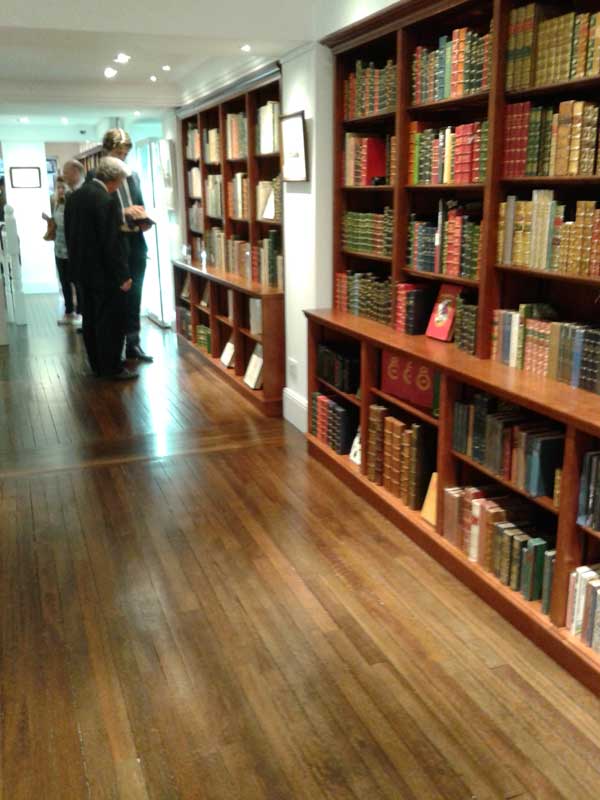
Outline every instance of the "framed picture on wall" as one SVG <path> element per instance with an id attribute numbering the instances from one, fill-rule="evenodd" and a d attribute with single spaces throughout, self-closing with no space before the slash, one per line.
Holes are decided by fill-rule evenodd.
<path id="1" fill-rule="evenodd" d="M 15 189 L 28 189 L 41 188 L 41 172 L 39 167 L 10 167 L 10 177 L 11 187 Z"/>
<path id="2" fill-rule="evenodd" d="M 300 112 L 280 117 L 282 158 L 282 176 L 284 182 L 300 182 L 308 180 L 306 136 L 304 112 Z"/>

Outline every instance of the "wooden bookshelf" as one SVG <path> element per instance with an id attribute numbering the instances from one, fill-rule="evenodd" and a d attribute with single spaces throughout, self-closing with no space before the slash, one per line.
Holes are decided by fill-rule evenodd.
<path id="1" fill-rule="evenodd" d="M 600 556 L 600 533 L 577 523 L 579 485 L 584 454 L 600 435 L 600 396 L 490 360 L 493 315 L 496 309 L 515 309 L 523 302 L 548 302 L 556 306 L 560 319 L 588 322 L 597 321 L 597 277 L 531 270 L 514 265 L 498 265 L 498 209 L 509 193 L 530 201 L 532 189 L 553 188 L 557 201 L 572 208 L 578 199 L 596 200 L 600 176 L 504 177 L 504 129 L 508 104 L 528 100 L 543 106 L 574 98 L 597 102 L 600 75 L 515 91 L 505 91 L 509 14 L 519 4 L 513 0 L 490 0 L 481 4 L 470 0 L 409 0 L 323 40 L 335 56 L 333 257 L 334 297 L 336 276 L 349 270 L 369 272 L 396 282 L 433 281 L 462 284 L 478 304 L 475 357 L 459 350 L 455 345 L 398 333 L 390 326 L 334 309 L 307 310 L 309 421 L 313 392 L 328 393 L 316 373 L 318 345 L 339 339 L 354 341 L 361 354 L 361 387 L 360 416 L 363 463 L 360 468 L 309 434 L 308 450 L 391 519 L 423 547 L 593 691 L 600 692 L 600 656 L 565 630 L 569 576 L 573 569 Z M 539 603 L 528 602 L 466 556 L 443 537 L 441 509 L 444 489 L 477 477 L 480 484 L 494 482 L 519 496 L 556 525 L 557 553 L 550 616 L 543 615 Z M 564 426 L 565 438 L 560 505 L 557 509 L 549 497 L 533 497 L 466 456 L 453 450 L 454 404 L 465 387 L 489 393 Z M 437 531 L 385 489 L 367 480 L 368 408 L 374 402 L 413 416 L 437 430 L 438 522 Z M 410 214 L 434 221 L 439 198 L 482 203 L 479 280 L 423 273 L 406 266 Z M 483 35 L 492 23 L 493 31 L 488 87 L 473 94 L 417 104 L 411 97 L 412 56 L 417 46 L 436 50 L 440 36 L 450 36 L 453 29 L 468 26 Z M 411 122 L 439 128 L 484 120 L 488 122 L 487 175 L 482 183 L 410 184 L 408 172 Z M 439 419 L 383 392 L 379 376 L 383 349 L 417 359 L 441 372 Z M 349 133 L 397 136 L 397 174 L 393 188 L 344 186 L 344 137 Z M 380 68 L 393 58 L 398 81 L 395 107 L 373 115 L 345 118 L 344 85 L 359 58 Z M 382 213 L 384 206 L 392 207 L 394 237 L 392 257 L 386 260 L 343 246 L 342 223 L 345 211 Z M 560 2 L 545 14 L 552 17 L 572 10 L 571 4 Z"/>
<path id="2" fill-rule="evenodd" d="M 259 180 L 271 181 L 281 174 L 280 152 L 258 153 L 257 131 L 259 108 L 269 102 L 280 102 L 280 80 L 276 79 L 259 83 L 245 92 L 224 97 L 220 102 L 202 108 L 197 112 L 181 120 L 184 151 L 189 128 L 199 130 L 201 151 L 199 160 L 184 157 L 186 212 L 195 201 L 188 193 L 187 170 L 194 166 L 200 166 L 204 198 L 201 202 L 203 233 L 191 231 L 188 220 L 187 241 L 192 249 L 191 263 L 173 261 L 176 304 L 180 305 L 184 274 L 190 275 L 192 302 L 190 323 L 192 336 L 186 336 L 182 329 L 178 331 L 182 347 L 215 368 L 219 375 L 232 383 L 237 390 L 268 416 L 281 416 L 285 358 L 284 335 L 284 294 L 282 285 L 270 285 L 229 270 L 230 265 L 213 264 L 210 256 L 202 258 L 214 227 L 223 233 L 227 252 L 227 242 L 232 239 L 248 242 L 250 248 L 258 248 L 270 230 L 276 231 L 282 249 L 283 227 L 281 220 L 263 220 L 258 217 L 256 191 Z M 239 152 L 229 158 L 227 114 L 245 114 L 247 153 Z M 238 172 L 246 173 L 248 216 L 239 217 L 230 212 L 230 183 Z M 263 390 L 253 390 L 244 383 L 243 378 L 253 351 L 258 344 L 263 347 Z M 206 185 L 210 175 L 220 175 L 222 180 L 221 200 L 222 214 L 208 213 Z M 250 332 L 249 299 L 261 301 L 263 333 Z M 194 334 L 199 324 L 208 325 L 211 333 L 211 353 L 196 344 Z M 234 370 L 225 368 L 220 360 L 220 356 L 230 337 L 235 345 L 236 361 Z M 218 158 L 208 158 L 204 145 L 208 130 L 217 130 L 219 134 Z M 210 287 L 210 309 L 196 307 L 207 283 Z M 228 292 L 232 299 L 227 301 Z"/>
<path id="3" fill-rule="evenodd" d="M 83 164 L 86 173 L 96 168 L 104 153 L 101 143 L 82 152 L 75 154 L 73 158 Z"/>

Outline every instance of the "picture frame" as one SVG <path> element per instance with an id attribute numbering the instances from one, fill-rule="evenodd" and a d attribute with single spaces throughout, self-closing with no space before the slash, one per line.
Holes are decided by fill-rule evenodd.
<path id="1" fill-rule="evenodd" d="M 10 180 L 12 189 L 30 189 L 41 188 L 41 171 L 39 167 L 10 167 Z"/>
<path id="2" fill-rule="evenodd" d="M 282 166 L 282 179 L 286 182 L 303 182 L 309 180 L 307 158 L 306 129 L 304 111 L 294 113 L 280 117 L 280 131 Z"/>

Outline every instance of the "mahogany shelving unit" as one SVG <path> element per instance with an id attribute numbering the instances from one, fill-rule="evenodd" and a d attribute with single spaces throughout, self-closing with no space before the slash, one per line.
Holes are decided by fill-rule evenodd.
<path id="1" fill-rule="evenodd" d="M 98 144 L 82 152 L 75 154 L 73 158 L 81 162 L 85 169 L 86 173 L 96 168 L 104 152 L 101 144 Z"/>
<path id="2" fill-rule="evenodd" d="M 308 365 L 309 421 L 312 413 L 312 393 L 337 394 L 317 377 L 317 352 L 319 343 L 352 342 L 361 350 L 360 420 L 363 461 L 360 468 L 309 433 L 308 451 L 379 509 L 415 541 L 593 691 L 600 692 L 600 656 L 565 629 L 569 576 L 573 569 L 600 557 L 600 533 L 577 524 L 579 484 L 584 453 L 597 446 L 600 435 L 600 396 L 490 360 L 493 311 L 499 308 L 517 308 L 521 302 L 542 301 L 552 303 L 564 319 L 597 320 L 597 278 L 531 271 L 517 265 L 496 265 L 498 206 L 511 192 L 528 201 L 534 188 L 552 188 L 561 202 L 596 198 L 600 178 L 503 178 L 503 139 L 506 104 L 530 98 L 543 105 L 573 98 L 597 100 L 600 76 L 517 92 L 504 91 L 509 12 L 521 3 L 511 0 L 409 0 L 324 39 L 336 58 L 334 137 L 333 277 L 347 269 L 371 271 L 395 281 L 443 281 L 463 284 L 479 303 L 475 357 L 447 343 L 398 333 L 390 327 L 341 311 L 326 309 L 305 311 L 308 321 Z M 557 536 L 557 551 L 550 616 L 543 615 L 539 602 L 529 602 L 469 559 L 443 536 L 442 494 L 448 486 L 463 485 L 470 479 L 485 485 L 491 480 L 526 499 L 535 511 L 555 521 Z M 465 387 L 482 390 L 565 426 L 565 438 L 560 505 L 557 509 L 550 498 L 533 498 L 453 449 L 454 404 Z M 369 405 L 378 402 L 437 429 L 438 512 L 436 529 L 367 476 Z M 482 201 L 481 261 L 478 281 L 422 273 L 406 268 L 409 213 L 432 211 L 441 197 Z M 483 33 L 493 22 L 493 39 L 490 81 L 487 90 L 460 98 L 419 104 L 412 103 L 410 91 L 412 55 L 416 46 L 436 47 L 439 35 L 449 35 L 453 28 L 468 26 Z M 408 185 L 409 123 L 418 119 L 439 127 L 486 119 L 489 125 L 486 182 L 472 185 Z M 359 191 L 343 186 L 344 135 L 348 131 L 396 135 L 398 173 L 392 196 L 386 187 L 369 187 Z M 380 362 L 383 349 L 417 359 L 440 372 L 439 419 L 385 394 L 380 387 Z M 344 120 L 343 85 L 358 58 L 383 66 L 390 57 L 397 65 L 397 103 L 392 112 L 353 120 Z M 394 229 L 393 255 L 387 261 L 343 250 L 342 220 L 345 210 L 382 212 L 384 205 L 393 205 Z M 574 9 L 567 2 L 551 7 L 550 16 Z"/>
<path id="3" fill-rule="evenodd" d="M 280 78 L 271 78 L 247 90 L 224 98 L 219 103 L 200 108 L 198 112 L 181 120 L 184 164 L 187 241 L 193 252 L 192 264 L 177 260 L 173 261 L 176 303 L 190 309 L 193 340 L 197 325 L 203 323 L 211 329 L 211 353 L 178 332 L 179 346 L 198 357 L 202 363 L 208 364 L 267 416 L 281 416 L 285 361 L 284 326 L 284 286 L 274 287 L 248 280 L 235 272 L 202 263 L 198 256 L 205 236 L 214 227 L 221 228 L 227 240 L 237 238 L 249 242 L 251 247 L 256 247 L 271 229 L 277 230 L 283 240 L 283 219 L 263 220 L 258 217 L 256 205 L 256 190 L 259 180 L 272 180 L 282 173 L 280 152 L 257 154 L 258 109 L 269 101 L 280 101 Z M 227 114 L 244 112 L 247 122 L 247 157 L 227 158 Z M 237 218 L 228 213 L 229 182 L 236 172 L 245 172 L 248 180 L 248 219 Z M 190 230 L 188 210 L 197 199 L 189 197 L 187 173 L 194 165 L 200 168 L 203 191 L 202 204 L 203 233 Z M 259 343 L 263 348 L 263 389 L 255 390 L 244 384 L 243 377 L 254 348 Z M 222 217 L 207 213 L 206 184 L 209 175 L 222 175 Z M 203 131 L 216 128 L 220 132 L 220 150 L 218 160 L 208 161 L 204 150 Z M 250 332 L 248 298 L 260 299 L 262 311 L 262 334 Z M 185 145 L 189 127 L 198 128 L 201 142 L 201 154 L 198 160 L 188 159 Z M 234 369 L 225 368 L 220 360 L 222 350 L 231 337 L 234 341 L 236 357 Z M 190 304 L 180 299 L 185 273 L 190 274 Z M 207 281 L 210 285 L 210 311 L 198 306 Z M 233 317 L 227 317 L 227 291 L 231 291 L 233 298 Z"/>

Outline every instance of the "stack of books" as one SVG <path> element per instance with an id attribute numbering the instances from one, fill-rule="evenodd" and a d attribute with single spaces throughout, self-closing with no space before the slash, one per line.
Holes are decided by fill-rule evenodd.
<path id="1" fill-rule="evenodd" d="M 241 219 L 247 220 L 249 216 L 249 181 L 246 173 L 238 172 L 233 175 L 233 180 L 229 182 L 228 201 L 228 214 L 230 218 Z"/>
<path id="2" fill-rule="evenodd" d="M 570 574 L 567 608 L 566 627 L 574 635 L 580 637 L 583 642 L 597 653 L 600 653 L 600 564 L 594 564 L 590 566 L 580 566 Z"/>
<path id="3" fill-rule="evenodd" d="M 488 136 L 488 121 L 474 122 L 453 127 L 437 128 L 426 128 L 424 122 L 414 121 L 409 124 L 409 183 L 414 184 L 480 183 L 485 181 L 487 164 Z"/>
<path id="4" fill-rule="evenodd" d="M 191 199 L 202 199 L 202 182 L 201 171 L 199 167 L 192 167 L 188 172 L 188 194 Z"/>
<path id="5" fill-rule="evenodd" d="M 461 296 L 457 296 L 456 301 L 456 315 L 454 333 L 454 340 L 457 347 L 461 350 L 471 354 L 475 354 L 476 346 L 477 317 L 478 311 L 478 304 L 467 303 Z"/>
<path id="6" fill-rule="evenodd" d="M 279 101 L 269 101 L 263 106 L 259 107 L 258 112 L 257 139 L 257 150 L 258 154 L 270 154 L 279 152 L 279 128 L 280 106 Z"/>
<path id="7" fill-rule="evenodd" d="M 242 112 L 234 114 L 227 114 L 226 121 L 227 139 L 227 159 L 237 159 L 246 158 L 248 149 L 247 136 L 247 124 L 246 115 Z"/>
<path id="8" fill-rule="evenodd" d="M 282 217 L 281 213 L 282 203 L 282 180 L 280 174 L 271 180 L 262 180 L 257 183 L 256 192 L 256 206 L 257 218 L 260 220 L 280 222 Z"/>
<path id="9" fill-rule="evenodd" d="M 360 384 L 360 355 L 355 348 L 349 348 L 338 345 L 334 348 L 320 343 L 317 352 L 317 376 L 344 392 L 351 394 L 357 394 Z"/>
<path id="10" fill-rule="evenodd" d="M 188 208 L 188 218 L 190 230 L 194 233 L 202 234 L 204 229 L 204 219 L 202 205 L 196 201 Z"/>
<path id="11" fill-rule="evenodd" d="M 251 274 L 251 247 L 248 241 L 232 237 L 227 240 L 226 248 L 227 264 L 227 270 L 242 277 L 249 279 Z"/>
<path id="12" fill-rule="evenodd" d="M 358 411 L 353 408 L 347 408 L 331 398 L 315 391 L 312 395 L 311 433 L 322 442 L 330 447 L 338 454 L 344 455 L 349 453 L 358 427 Z"/>
<path id="13" fill-rule="evenodd" d="M 279 230 L 272 229 L 264 239 L 260 240 L 258 245 L 252 248 L 251 263 L 251 270 L 252 280 L 273 288 L 283 288 L 283 257 L 281 253 L 281 239 Z"/>
<path id="14" fill-rule="evenodd" d="M 435 223 L 419 220 L 412 213 L 409 224 L 407 264 L 409 268 L 425 272 L 478 280 L 481 255 L 480 247 L 481 241 L 481 226 L 479 221 L 473 221 L 469 216 L 469 208 L 457 205 L 455 201 L 445 201 L 440 199 L 438 205 L 438 215 Z M 480 207 L 472 207 L 479 219 L 481 215 Z"/>
<path id="15" fill-rule="evenodd" d="M 556 537 L 554 532 L 538 531 L 531 522 L 531 510 L 521 498 L 507 495 L 501 487 L 449 487 L 444 490 L 443 515 L 443 536 L 466 554 L 468 559 L 496 575 L 502 583 L 521 593 L 526 600 L 542 600 L 542 611 L 547 614 L 550 608 L 556 551 L 555 547 Z"/>
<path id="16" fill-rule="evenodd" d="M 374 63 L 357 60 L 355 70 L 344 82 L 344 111 L 345 119 L 349 119 L 382 113 L 395 110 L 397 89 L 396 63 L 389 59 L 382 68 L 377 68 Z"/>
<path id="17" fill-rule="evenodd" d="M 344 165 L 344 186 L 370 186 L 379 183 L 394 185 L 397 173 L 397 149 L 395 136 L 386 136 L 366 135 L 355 133 L 345 133 Z"/>
<path id="18" fill-rule="evenodd" d="M 220 133 L 218 128 L 211 129 L 203 129 L 203 147 L 205 164 L 220 164 L 221 159 L 220 148 Z"/>
<path id="19" fill-rule="evenodd" d="M 600 451 L 589 451 L 584 454 L 580 484 L 577 523 L 589 527 L 595 530 L 600 530 Z"/>
<path id="20" fill-rule="evenodd" d="M 594 201 L 580 200 L 576 202 L 574 220 L 566 220 L 566 205 L 556 201 L 552 190 L 534 190 L 532 201 L 517 200 L 516 196 L 509 195 L 506 201 L 500 204 L 498 230 L 498 263 L 523 267 L 536 270 L 586 276 L 600 276 L 600 210 Z"/>
<path id="21" fill-rule="evenodd" d="M 220 218 L 223 216 L 222 193 L 222 176 L 210 174 L 207 176 L 206 191 L 206 206 L 208 216 Z"/>
<path id="22" fill-rule="evenodd" d="M 335 309 L 357 315 L 388 325 L 392 323 L 393 303 L 393 285 L 390 278 L 382 278 L 371 273 L 349 272 L 336 274 Z"/>
<path id="23" fill-rule="evenodd" d="M 398 332 L 414 335 L 424 334 L 427 328 L 435 300 L 435 290 L 428 284 L 401 283 L 396 286 L 396 302 L 394 327 Z"/>
<path id="24" fill-rule="evenodd" d="M 211 332 L 210 327 L 203 324 L 196 325 L 196 344 L 208 353 L 211 354 Z"/>
<path id="25" fill-rule="evenodd" d="M 391 258 L 393 239 L 393 210 L 389 207 L 385 207 L 383 214 L 346 211 L 343 216 L 342 244 L 344 249 L 364 253 Z"/>
<path id="26" fill-rule="evenodd" d="M 186 158 L 190 160 L 200 160 L 201 154 L 200 137 L 198 128 L 189 124 L 187 128 L 186 147 Z"/>
<path id="27" fill-rule="evenodd" d="M 453 97 L 459 97 L 488 89 L 491 71 L 492 33 L 481 35 L 466 27 L 453 30 L 451 36 L 440 36 L 438 44 L 438 49 L 432 51 L 420 46 L 415 49 L 412 65 L 412 99 L 415 104 L 438 101 Z"/>
<path id="28" fill-rule="evenodd" d="M 597 165 L 598 105 L 583 100 L 564 100 L 556 106 L 545 107 L 533 106 L 530 101 L 510 104 L 506 107 L 504 149 L 504 177 L 547 176 L 592 176 Z"/>
<path id="29" fill-rule="evenodd" d="M 454 406 L 453 450 L 474 459 L 499 476 L 535 497 L 554 497 L 555 492 L 556 470 L 562 467 L 564 444 L 564 430 L 560 429 L 551 421 L 532 417 L 519 408 L 505 404 L 498 406 L 495 399 L 487 395 L 476 394 L 472 402 L 457 401 Z"/>

